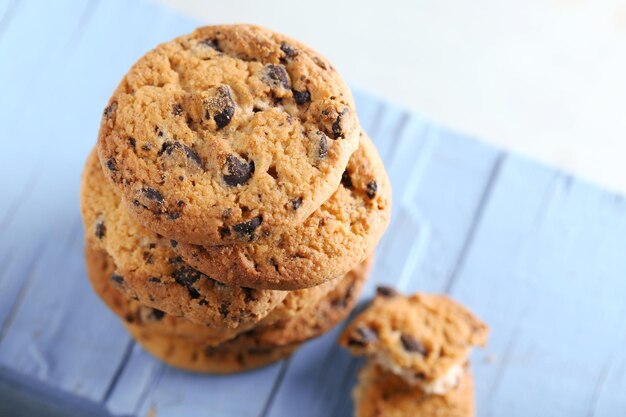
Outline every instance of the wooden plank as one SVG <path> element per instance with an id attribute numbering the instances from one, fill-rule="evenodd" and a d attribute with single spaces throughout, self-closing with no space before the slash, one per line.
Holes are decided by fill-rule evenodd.
<path id="1" fill-rule="evenodd" d="M 111 388 L 110 395 L 104 398 L 102 402 L 107 409 L 114 415 L 136 415 L 149 394 L 149 392 L 163 375 L 164 371 L 167 366 L 161 362 L 156 360 L 149 355 L 138 345 L 134 343 L 128 359 L 125 363 L 117 381 Z"/>
<path id="2" fill-rule="evenodd" d="M 26 284 L 27 288 L 21 300 L 20 307 L 14 314 L 0 344 L 0 364 L 10 367 L 22 375 L 30 376 L 64 390 L 92 400 L 100 400 L 121 356 L 128 337 L 117 318 L 98 300 L 86 280 L 82 255 L 82 233 L 78 232 L 78 218 L 74 226 L 64 241 L 48 246 L 41 255 L 40 261 Z"/>
<path id="3" fill-rule="evenodd" d="M 51 103 L 53 99 L 58 100 L 66 86 L 59 83 L 65 68 L 61 64 L 66 55 L 61 52 L 72 40 L 72 35 L 76 26 L 70 23 L 78 20 L 87 4 L 76 2 L 60 2 L 47 13 L 46 7 L 39 2 L 26 0 L 16 6 L 9 22 L 11 28 L 0 39 L 0 61 L 12 65 L 0 65 L 0 90 L 5 98 L 0 104 L 0 130 L 11 133 L 11 137 L 28 138 L 30 147 L 24 147 L 24 140 L 8 140 L 3 145 L 7 154 L 16 155 L 12 158 L 6 158 L 0 166 L 0 187 L 3 191 L 3 198 L 10 203 L 0 205 L 0 231 L 4 228 L 18 210 L 19 204 L 32 189 L 34 181 L 41 171 L 34 171 L 43 158 L 47 147 L 61 139 L 54 134 L 60 130 L 52 127 L 56 125 L 54 118 L 57 112 L 42 110 L 56 108 L 59 103 Z M 33 36 L 32 27 L 36 27 L 44 34 L 54 33 L 54 36 Z M 59 20 L 64 20 L 67 24 L 57 27 Z M 23 175 L 13 175 L 19 171 Z M 40 71 L 43 66 L 47 71 Z"/>
<path id="4" fill-rule="evenodd" d="M 271 366 L 241 374 L 225 376 L 211 376 L 192 374 L 164 366 L 164 372 L 162 376 L 150 390 L 137 414 L 142 416 L 154 413 L 159 416 L 206 416 L 209 409 L 211 416 L 220 417 L 239 416 L 243 417 L 252 416 L 256 417 L 260 414 L 272 387 L 271 381 L 275 380 L 280 370 L 281 363 L 276 363 Z"/>
<path id="5" fill-rule="evenodd" d="M 77 211 L 75 193 L 65 186 L 78 183 L 78 177 L 55 159 L 58 154 L 66 153 L 64 149 L 56 145 L 62 141 L 62 132 L 58 129 L 51 129 L 55 124 L 55 112 L 38 112 L 38 123 L 32 123 L 33 113 L 22 111 L 14 119 L 6 118 L 16 110 L 13 106 L 18 99 L 24 96 L 23 91 L 7 89 L 7 93 L 16 99 L 2 101 L 7 108 L 0 112 L 0 129 L 10 132 L 15 137 L 27 138 L 31 142 L 27 148 L 21 140 L 8 141 L 4 144 L 6 155 L 25 155 L 21 157 L 6 158 L 0 166 L 1 185 L 7 204 L 0 209 L 0 224 L 4 239 L 0 239 L 0 286 L 3 290 L 0 294 L 0 323 L 5 321 L 24 282 L 14 277 L 28 277 L 28 272 L 42 247 L 50 227 L 58 227 L 59 223 L 51 225 L 48 217 L 41 215 L 42 207 L 51 208 L 49 215 L 59 214 L 60 218 L 66 217 L 68 212 Z M 71 42 L 70 37 L 73 28 L 72 19 L 78 21 L 81 10 L 79 6 L 62 16 L 67 19 L 67 25 L 57 31 L 59 37 L 45 41 L 48 48 L 40 54 L 41 63 L 32 60 L 34 54 L 21 54 L 15 57 L 5 45 L 13 45 L 27 34 L 22 32 L 30 27 L 39 27 L 45 31 L 52 31 L 61 17 L 58 7 L 51 7 L 50 14 L 33 2 L 23 2 L 14 18 L 16 30 L 6 34 L 6 42 L 0 48 L 0 58 L 16 62 L 16 66 L 11 68 L 18 72 L 22 65 L 29 70 L 22 70 L 24 78 L 37 79 L 39 72 L 34 73 L 47 59 L 60 64 L 41 74 L 41 78 L 49 77 L 50 87 L 23 90 L 37 93 L 30 100 L 45 106 L 50 95 L 61 96 L 63 92 L 54 78 L 62 73 L 60 61 L 55 61 L 63 46 Z M 12 85 L 12 79 L 4 71 L 0 73 L 0 86 Z M 24 45 L 37 50 L 37 45 Z M 56 147 L 56 154 L 47 151 Z M 29 42 L 38 37 L 28 36 Z M 41 176 L 45 176 L 45 184 L 41 182 Z M 22 171 L 25 175 L 13 175 Z M 70 5 L 61 3 L 60 8 Z M 26 59 L 21 55 L 30 55 Z M 44 175 L 49 170 L 51 175 Z M 55 206 L 60 210 L 55 213 Z M 70 152 L 65 156 L 71 158 Z M 49 238 L 56 237 L 52 233 Z"/>
<path id="6" fill-rule="evenodd" d="M 53 388 L 37 380 L 16 374 L 8 368 L 0 367 L 0 416 L 23 417 L 43 416 L 48 417 L 111 417 L 104 409 L 91 401 L 71 395 L 64 391 Z"/>
<path id="7" fill-rule="evenodd" d="M 622 200 L 586 184 L 517 157 L 506 160 L 453 289 L 453 295 L 471 307 L 492 326 L 492 335 L 487 352 L 493 355 L 494 365 L 482 360 L 485 354 L 478 354 L 475 363 L 478 401 L 484 415 L 589 415 L 594 406 L 595 384 L 613 369 L 609 359 L 623 344 L 623 334 L 626 312 L 623 301 L 626 297 L 626 282 L 622 279 L 626 261 L 621 251 L 626 233 L 626 214 Z"/>

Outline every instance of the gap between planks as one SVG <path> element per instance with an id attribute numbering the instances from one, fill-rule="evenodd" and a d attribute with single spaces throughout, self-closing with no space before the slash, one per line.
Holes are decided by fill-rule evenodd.
<path id="1" fill-rule="evenodd" d="M 458 276 L 465 262 L 469 250 L 472 246 L 476 233 L 482 221 L 487 204 L 497 181 L 503 164 L 508 156 L 505 152 L 500 152 L 497 157 L 493 166 L 486 185 L 482 194 L 472 222 L 462 247 L 459 255 L 448 280 L 444 288 L 444 293 L 449 295 L 458 279 Z"/>
<path id="2" fill-rule="evenodd" d="M 17 0 L 13 0 L 6 10 L 4 14 L 0 19 L 0 39 L 1 39 L 10 23 L 10 22 L 15 15 L 17 9 L 20 2 Z"/>

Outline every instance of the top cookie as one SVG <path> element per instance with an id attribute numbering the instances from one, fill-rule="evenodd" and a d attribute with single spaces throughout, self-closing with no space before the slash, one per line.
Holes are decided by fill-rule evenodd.
<path id="1" fill-rule="evenodd" d="M 103 114 L 98 141 L 98 152 L 105 174 L 122 194 L 124 202 L 136 219 L 159 234 L 183 242 L 207 245 L 253 241 L 290 228 L 304 220 L 336 190 L 350 156 L 358 147 L 359 128 L 351 93 L 332 66 L 315 52 L 298 42 L 260 27 L 246 25 L 207 26 L 161 45 L 149 52 L 132 67 L 113 94 Z"/>
<path id="2" fill-rule="evenodd" d="M 403 296 L 388 288 L 380 288 L 377 296 L 371 305 L 348 326 L 340 338 L 340 345 L 348 347 L 354 355 L 366 355 L 371 358 L 383 368 L 405 379 L 408 383 L 418 386 L 426 393 L 442 394 L 456 386 L 463 375 L 463 364 L 467 361 L 471 346 L 486 344 L 488 327 L 465 308 L 447 297 L 442 295 L 417 294 L 410 296 Z"/>

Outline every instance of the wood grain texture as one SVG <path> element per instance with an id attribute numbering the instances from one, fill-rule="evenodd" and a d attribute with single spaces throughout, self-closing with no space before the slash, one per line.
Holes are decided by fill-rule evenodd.
<path id="1" fill-rule="evenodd" d="M 247 374 L 225 377 L 199 376 L 177 371 L 153 359 L 129 339 L 118 321 L 89 289 L 82 260 L 82 231 L 78 207 L 78 185 L 83 162 L 95 140 L 101 113 L 109 95 L 129 66 L 155 44 L 191 30 L 198 24 L 143 1 L 65 0 L 54 2 L 27 0 L 0 3 L 0 129 L 4 151 L 0 155 L 0 371 L 0 394 L 46 398 L 32 413 L 66 409 L 73 413 L 110 411 L 113 415 L 204 416 L 350 416 L 352 408 L 349 394 L 360 363 L 335 345 L 341 326 L 306 345 L 287 360 Z M 476 311 L 493 328 L 489 348 L 474 355 L 479 416 L 609 416 L 626 414 L 626 265 L 626 200 L 554 170 L 449 131 L 359 89 L 353 89 L 361 122 L 379 147 L 394 187 L 393 221 L 379 246 L 371 280 L 364 290 L 364 302 L 379 283 L 394 285 L 404 291 L 447 292 Z"/>

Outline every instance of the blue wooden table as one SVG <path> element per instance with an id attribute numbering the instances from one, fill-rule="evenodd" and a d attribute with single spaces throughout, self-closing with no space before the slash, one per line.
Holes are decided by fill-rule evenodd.
<path id="1" fill-rule="evenodd" d="M 359 363 L 335 345 L 338 330 L 307 344 L 290 359 L 251 373 L 224 377 L 199 376 L 177 371 L 151 358 L 130 340 L 119 322 L 93 294 L 86 279 L 82 256 L 83 234 L 78 205 L 79 177 L 84 159 L 95 141 L 102 109 L 121 76 L 138 57 L 158 43 L 192 30 L 198 24 L 157 6 L 139 1 L 108 0 L 90 1 L 0 0 L 0 416 L 76 415 L 203 416 L 351 416 L 350 392 Z M 355 87 L 354 91 L 361 121 L 380 149 L 394 185 L 393 221 L 379 248 L 377 260 L 365 297 L 380 283 L 392 284 L 406 291 L 446 292 L 475 310 L 493 329 L 488 347 L 472 356 L 479 416 L 625 416 L 626 412 L 626 204 L 624 198 L 550 168 L 449 131 Z"/>

